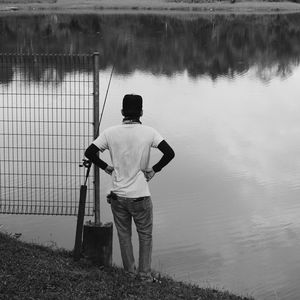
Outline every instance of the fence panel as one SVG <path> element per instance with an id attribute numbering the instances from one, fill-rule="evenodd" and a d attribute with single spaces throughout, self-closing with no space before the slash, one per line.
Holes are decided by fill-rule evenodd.
<path id="1" fill-rule="evenodd" d="M 85 168 L 78 168 L 84 154 L 84 150 L 93 138 L 93 55 L 14 55 L 0 54 L 0 201 L 0 213 L 19 214 L 76 215 L 79 198 L 79 191 L 85 175 Z M 88 184 L 86 215 L 92 215 L 94 208 L 94 196 L 93 177 Z"/>

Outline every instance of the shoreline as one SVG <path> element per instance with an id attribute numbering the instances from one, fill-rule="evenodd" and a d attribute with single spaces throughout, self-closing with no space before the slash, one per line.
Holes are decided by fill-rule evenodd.
<path id="1" fill-rule="evenodd" d="M 51 14 L 55 13 L 64 14 L 287 14 L 300 13 L 300 3 L 288 2 L 270 2 L 242 0 L 237 0 L 234 4 L 227 0 L 223 1 L 207 2 L 188 3 L 188 0 L 173 0 L 172 2 L 169 0 L 88 0 L 84 1 L 80 0 L 15 0 L 3 0 L 0 4 L 0 15 L 31 14 Z"/>
<path id="2" fill-rule="evenodd" d="M 132 299 L 140 300 L 155 299 L 159 300 L 176 299 L 180 300 L 191 299 L 242 300 L 253 300 L 253 297 L 247 296 L 239 296 L 224 290 L 218 290 L 214 288 L 200 287 L 195 285 L 174 280 L 170 277 L 158 274 L 159 281 L 154 283 L 144 281 L 139 278 L 129 277 L 124 270 L 116 266 L 108 267 L 99 267 L 92 265 L 89 261 L 82 259 L 76 262 L 73 261 L 72 252 L 68 251 L 20 241 L 17 236 L 13 236 L 0 232 L 0 273 L 1 277 L 0 284 L 0 289 L 1 299 L 13 299 L 17 300 L 28 299 L 72 299 L 76 300 L 89 299 L 110 299 L 114 300 L 121 299 L 127 300 Z"/>

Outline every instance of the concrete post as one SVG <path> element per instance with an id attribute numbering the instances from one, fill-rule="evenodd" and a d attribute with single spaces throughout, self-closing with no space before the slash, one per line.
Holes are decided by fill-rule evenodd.
<path id="1" fill-rule="evenodd" d="M 99 225 L 91 223 L 87 223 L 84 225 L 83 244 L 83 251 L 84 257 L 91 261 L 98 266 L 104 266 L 108 267 L 112 266 L 112 249 L 113 225 L 111 222 L 103 225 Z"/>

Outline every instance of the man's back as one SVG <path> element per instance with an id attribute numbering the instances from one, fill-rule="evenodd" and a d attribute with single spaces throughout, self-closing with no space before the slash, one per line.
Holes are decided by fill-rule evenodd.
<path id="1" fill-rule="evenodd" d="M 101 151 L 108 149 L 110 153 L 111 158 L 114 169 L 112 176 L 113 185 L 112 186 L 112 191 L 120 196 L 133 198 L 136 197 L 150 196 L 150 192 L 143 171 L 147 169 L 149 164 L 151 146 L 156 148 L 163 139 L 161 135 L 157 131 L 150 127 L 137 123 L 132 123 L 130 124 L 124 124 L 108 128 L 93 142 Z"/>

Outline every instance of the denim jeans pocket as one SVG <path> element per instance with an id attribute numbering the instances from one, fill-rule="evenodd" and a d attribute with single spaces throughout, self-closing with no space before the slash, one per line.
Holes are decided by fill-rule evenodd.
<path id="1" fill-rule="evenodd" d="M 112 199 L 110 205 L 111 203 L 111 208 L 115 210 L 115 211 L 119 211 L 124 209 L 123 205 L 122 204 L 119 200 L 115 199 Z"/>
<path id="2" fill-rule="evenodd" d="M 141 201 L 135 202 L 132 203 L 132 208 L 137 212 L 141 212 L 146 210 L 150 208 L 150 197 L 145 197 L 145 199 Z"/>

